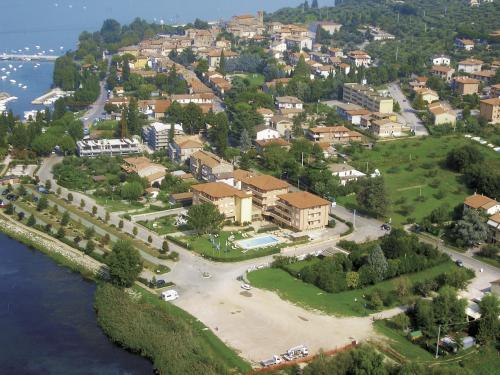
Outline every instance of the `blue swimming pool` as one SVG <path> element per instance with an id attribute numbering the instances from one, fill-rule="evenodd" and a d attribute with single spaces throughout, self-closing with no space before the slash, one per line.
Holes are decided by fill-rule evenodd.
<path id="1" fill-rule="evenodd" d="M 275 245 L 281 242 L 281 240 L 274 236 L 270 235 L 264 235 L 266 236 L 254 237 L 249 239 L 236 241 L 236 244 L 240 247 L 246 249 L 251 249 L 270 246 Z"/>

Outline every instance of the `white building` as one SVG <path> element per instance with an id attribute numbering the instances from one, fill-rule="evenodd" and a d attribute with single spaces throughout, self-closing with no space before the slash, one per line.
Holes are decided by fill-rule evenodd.
<path id="1" fill-rule="evenodd" d="M 302 110 L 303 108 L 303 102 L 299 99 L 297 97 L 289 96 L 285 96 L 281 97 L 277 97 L 276 100 L 276 104 L 278 109 L 298 109 Z"/>
<path id="2" fill-rule="evenodd" d="M 442 54 L 438 54 L 440 55 L 434 55 L 431 59 L 432 65 L 444 65 L 449 66 L 451 63 L 451 59 L 449 56 Z"/>
<path id="3" fill-rule="evenodd" d="M 256 127 L 256 141 L 267 140 L 273 139 L 280 138 L 280 134 L 277 130 L 265 125 L 260 125 Z"/>
<path id="4" fill-rule="evenodd" d="M 120 156 L 134 154 L 141 152 L 140 147 L 140 143 L 135 139 L 103 139 L 99 140 L 85 140 L 77 142 L 77 155 L 81 157 L 115 156 Z"/>
<path id="5" fill-rule="evenodd" d="M 143 140 L 147 143 L 150 148 L 156 151 L 168 148 L 169 143 L 170 129 L 174 125 L 174 135 L 184 135 L 182 125 L 178 124 L 166 124 L 158 122 L 155 122 L 145 127 L 144 126 L 142 132 Z"/>
<path id="6" fill-rule="evenodd" d="M 337 163 L 339 164 L 333 164 L 329 166 L 330 171 L 331 171 L 333 176 L 339 177 L 341 183 L 344 187 L 348 182 L 357 181 L 358 179 L 366 176 L 367 175 L 357 170 L 351 166 L 347 164 Z"/>

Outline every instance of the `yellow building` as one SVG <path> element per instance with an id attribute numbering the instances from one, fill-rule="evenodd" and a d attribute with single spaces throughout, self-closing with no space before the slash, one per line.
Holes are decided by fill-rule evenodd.
<path id="1" fill-rule="evenodd" d="M 492 99 L 480 100 L 480 115 L 484 118 L 490 122 L 494 124 L 500 123 L 500 98 L 490 98 Z"/>
<path id="2" fill-rule="evenodd" d="M 264 212 L 270 208 L 275 206 L 278 200 L 278 196 L 288 193 L 289 188 L 289 184 L 284 181 L 268 175 L 261 175 L 257 176 L 254 176 L 242 179 L 241 183 L 242 190 L 248 191 L 252 193 L 252 198 L 253 204 L 259 208 Z"/>
<path id="3" fill-rule="evenodd" d="M 252 193 L 241 191 L 223 182 L 210 182 L 212 183 L 200 184 L 192 186 L 193 194 L 193 204 L 213 203 L 222 214 L 228 219 L 241 224 L 246 223 L 251 223 L 252 219 Z"/>
<path id="4" fill-rule="evenodd" d="M 148 57 L 144 56 L 137 56 L 135 61 L 132 62 L 134 69 L 145 69 L 148 64 Z"/>
<path id="5" fill-rule="evenodd" d="M 302 231 L 324 229 L 328 222 L 330 202 L 316 195 L 302 191 L 279 195 L 277 203 L 269 212 L 271 217 L 279 224 L 293 229 L 298 231 Z"/>
<path id="6" fill-rule="evenodd" d="M 355 83 L 345 83 L 343 87 L 343 101 L 359 105 L 367 109 L 372 112 L 389 113 L 393 112 L 393 98 L 388 96 L 383 96 L 376 92 L 372 87 Z"/>
<path id="7" fill-rule="evenodd" d="M 415 89 L 414 91 L 416 95 L 421 95 L 423 101 L 429 104 L 435 101 L 439 101 L 439 96 L 434 90 L 427 88 L 421 88 L 419 89 Z"/>

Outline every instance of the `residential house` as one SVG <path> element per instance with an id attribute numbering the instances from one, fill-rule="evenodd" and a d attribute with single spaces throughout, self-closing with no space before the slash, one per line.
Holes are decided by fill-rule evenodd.
<path id="1" fill-rule="evenodd" d="M 347 54 L 347 58 L 349 62 L 353 64 L 357 67 L 363 66 L 368 67 L 371 63 L 371 58 L 367 53 L 363 51 L 355 50 L 356 51 L 351 51 Z"/>
<path id="2" fill-rule="evenodd" d="M 165 117 L 165 113 L 171 105 L 171 101 L 167 99 L 155 99 L 153 100 L 142 100 L 138 102 L 138 107 L 141 112 L 155 119 L 156 120 L 160 120 Z"/>
<path id="3" fill-rule="evenodd" d="M 312 48 L 312 40 L 310 37 L 306 36 L 289 36 L 285 38 L 285 42 L 287 47 L 287 49 L 298 49 L 299 51 L 306 50 L 311 50 Z"/>
<path id="4" fill-rule="evenodd" d="M 434 125 L 450 124 L 454 126 L 456 122 L 456 114 L 447 104 L 439 102 L 434 102 L 436 103 L 429 104 L 428 109 L 434 121 Z"/>
<path id="5" fill-rule="evenodd" d="M 274 117 L 274 113 L 271 109 L 265 108 L 259 108 L 255 111 L 262 116 L 264 120 L 264 124 L 267 126 L 270 126 L 273 115 Z"/>
<path id="6" fill-rule="evenodd" d="M 427 85 L 428 78 L 423 76 L 417 76 L 419 77 L 415 77 L 409 84 L 412 89 L 413 90 L 426 88 L 426 83 Z"/>
<path id="7" fill-rule="evenodd" d="M 463 38 L 464 39 L 456 39 L 455 42 L 455 46 L 460 49 L 463 49 L 467 51 L 471 51 L 474 48 L 475 44 L 472 40 Z"/>
<path id="8" fill-rule="evenodd" d="M 259 140 L 255 142 L 255 144 L 256 150 L 258 154 L 263 154 L 267 148 L 268 147 L 275 145 L 288 150 L 290 147 L 290 143 L 285 140 L 282 138 L 276 138 L 272 139 L 264 140 Z"/>
<path id="9" fill-rule="evenodd" d="M 102 139 L 100 140 L 87 140 L 77 141 L 77 147 L 76 152 L 78 156 L 83 157 L 114 156 L 122 156 L 140 153 L 141 152 L 140 143 L 135 139 Z"/>
<path id="10" fill-rule="evenodd" d="M 250 192 L 242 191 L 221 182 L 211 182 L 207 183 L 194 185 L 191 188 L 193 192 L 193 205 L 197 205 L 206 203 L 210 203 L 216 206 L 220 213 L 224 215 L 226 219 L 242 224 L 252 222 L 252 196 Z"/>
<path id="11" fill-rule="evenodd" d="M 307 134 L 309 138 L 315 142 L 328 142 L 332 144 L 346 144 L 350 142 L 360 142 L 362 138 L 362 135 L 343 126 L 335 126 L 329 127 L 321 126 L 308 129 Z"/>
<path id="12" fill-rule="evenodd" d="M 183 206 L 189 206 L 193 204 L 193 199 L 194 193 L 192 192 L 186 192 L 182 193 L 175 193 L 170 195 L 169 198 L 169 202 L 171 205 L 175 205 L 179 204 Z"/>
<path id="13" fill-rule="evenodd" d="M 500 212 L 500 203 L 496 201 L 496 200 L 480 194 L 475 194 L 470 196 L 464 200 L 464 209 L 466 210 L 471 209 L 480 211 L 487 215 L 492 215 L 496 214 Z"/>
<path id="14" fill-rule="evenodd" d="M 285 96 L 281 97 L 277 97 L 275 101 L 276 101 L 276 105 L 278 109 L 296 109 L 303 110 L 303 102 L 299 99 L 297 97 L 289 96 Z"/>
<path id="15" fill-rule="evenodd" d="M 339 69 L 342 74 L 347 75 L 350 73 L 351 67 L 350 65 L 345 63 L 341 63 L 340 65 L 339 63 Z"/>
<path id="16" fill-rule="evenodd" d="M 489 242 L 496 243 L 500 243 L 500 213 L 497 213 L 491 216 L 490 216 L 487 222 L 487 224 L 490 230 Z"/>
<path id="17" fill-rule="evenodd" d="M 481 71 L 483 61 L 476 59 L 474 59 L 470 58 L 459 62 L 458 65 L 458 71 L 462 71 L 466 73 L 472 73 Z"/>
<path id="18" fill-rule="evenodd" d="M 393 99 L 389 96 L 382 96 L 370 86 L 362 85 L 355 83 L 345 83 L 343 87 L 343 100 L 348 103 L 353 103 L 361 106 L 372 112 L 388 113 L 393 112 Z"/>
<path id="19" fill-rule="evenodd" d="M 253 205 L 256 206 L 264 213 L 270 208 L 275 206 L 278 200 L 278 196 L 288 193 L 289 189 L 289 184 L 284 181 L 268 175 L 260 175 L 244 178 L 241 182 L 241 190 L 251 192 Z"/>
<path id="20" fill-rule="evenodd" d="M 320 197 L 305 191 L 299 191 L 285 194 L 278 196 L 278 200 L 275 206 L 267 212 L 273 219 L 273 220 L 279 224 L 297 231 L 303 231 L 324 229 L 328 223 L 329 215 L 330 202 Z"/>
<path id="21" fill-rule="evenodd" d="M 434 90 L 427 88 L 422 88 L 420 89 L 416 89 L 414 90 L 416 95 L 420 95 L 422 97 L 423 101 L 429 104 L 435 101 L 439 101 L 439 95 Z"/>
<path id="22" fill-rule="evenodd" d="M 170 100 L 173 102 L 177 102 L 181 104 L 187 104 L 192 103 L 200 105 L 205 104 L 213 104 L 215 97 L 214 93 L 205 93 L 201 94 L 179 94 L 170 96 Z"/>
<path id="23" fill-rule="evenodd" d="M 328 49 L 328 53 L 331 55 L 329 56 L 341 58 L 344 57 L 343 49 L 335 47 L 331 47 L 329 48 Z"/>
<path id="24" fill-rule="evenodd" d="M 293 125 L 293 121 L 291 118 L 284 116 L 280 115 L 276 115 L 272 117 L 271 122 L 271 126 L 279 132 L 281 136 L 288 138 L 290 135 L 292 131 Z"/>
<path id="25" fill-rule="evenodd" d="M 217 94 L 222 97 L 229 91 L 232 87 L 231 83 L 227 80 L 223 78 L 212 78 L 210 82 L 211 82 L 212 86 Z"/>
<path id="26" fill-rule="evenodd" d="M 331 35 L 333 35 L 333 34 L 341 29 L 342 25 L 334 22 L 328 21 L 322 21 L 316 23 L 316 28 L 319 27 L 320 27 Z"/>
<path id="27" fill-rule="evenodd" d="M 240 56 L 239 55 L 239 54 L 230 50 L 210 50 L 207 55 L 208 63 L 209 67 L 214 69 L 219 67 L 221 55 L 222 55 L 222 51 L 226 61 L 235 59 Z"/>
<path id="28" fill-rule="evenodd" d="M 203 144 L 199 136 L 196 135 L 192 136 L 176 136 L 173 141 L 169 143 L 167 153 L 170 159 L 178 163 L 183 163 L 190 159 L 191 155 L 198 151 L 203 150 Z"/>
<path id="29" fill-rule="evenodd" d="M 491 86 L 490 93 L 491 98 L 500 98 L 500 82 L 499 84 L 493 85 Z"/>
<path id="30" fill-rule="evenodd" d="M 395 36 L 377 27 L 371 26 L 369 26 L 368 29 L 369 36 L 370 36 L 372 40 L 377 41 L 390 40 L 394 40 Z"/>
<path id="31" fill-rule="evenodd" d="M 449 66 L 451 62 L 451 58 L 449 56 L 442 54 L 437 54 L 432 57 L 431 60 L 432 65 L 444 65 Z"/>
<path id="32" fill-rule="evenodd" d="M 339 177 L 341 185 L 345 186 L 348 182 L 355 181 L 366 176 L 367 175 L 357 170 L 353 167 L 347 164 L 343 163 L 337 163 L 335 164 L 330 164 L 328 167 L 331 172 L 333 176 Z"/>
<path id="33" fill-rule="evenodd" d="M 402 135 L 402 124 L 396 122 L 389 119 L 382 119 L 378 120 L 375 120 L 371 122 L 370 130 L 372 134 L 380 138 L 393 137 L 397 137 Z"/>
<path id="34" fill-rule="evenodd" d="M 484 118 L 490 122 L 494 124 L 500 123 L 500 98 L 489 98 L 491 99 L 480 100 L 480 116 Z"/>
<path id="35" fill-rule="evenodd" d="M 125 158 L 122 167 L 123 170 L 128 173 L 134 173 L 138 175 L 143 178 L 146 178 L 151 186 L 158 185 L 162 182 L 166 175 L 166 168 L 162 165 L 151 162 L 148 158 L 144 157 L 133 157 L 129 158 Z"/>
<path id="36" fill-rule="evenodd" d="M 271 92 L 273 90 L 278 86 L 281 86 L 286 87 L 290 81 L 292 79 L 290 78 L 277 78 L 279 79 L 275 79 L 269 82 L 264 83 L 263 87 L 263 91 L 267 93 Z"/>
<path id="37" fill-rule="evenodd" d="M 436 66 L 436 65 L 432 67 L 431 71 L 433 75 L 438 77 L 448 82 L 450 82 L 455 71 L 454 69 L 447 66 Z"/>
<path id="38" fill-rule="evenodd" d="M 360 125 L 362 116 L 365 116 L 370 114 L 371 113 L 369 110 L 363 109 L 355 109 L 353 110 L 349 110 L 345 111 L 346 119 L 352 124 L 356 125 Z"/>
<path id="39" fill-rule="evenodd" d="M 460 94 L 461 95 L 466 95 L 477 94 L 479 89 L 479 85 L 480 81 L 479 80 L 463 76 L 459 76 L 461 77 L 455 77 L 453 86 L 456 92 Z"/>
<path id="40" fill-rule="evenodd" d="M 256 141 L 273 139 L 278 138 L 280 138 L 280 134 L 277 130 L 272 128 L 265 125 L 259 125 L 255 127 L 256 135 Z"/>
<path id="41" fill-rule="evenodd" d="M 226 24 L 226 31 L 242 39 L 251 39 L 258 35 L 262 35 L 266 28 L 264 24 L 264 12 L 258 11 L 257 16 L 251 15 L 241 15 L 232 17 L 230 21 Z"/>
<path id="42" fill-rule="evenodd" d="M 194 177 L 199 181 L 214 182 L 223 181 L 232 185 L 234 184 L 233 174 L 234 168 L 232 164 L 216 155 L 210 152 L 202 150 L 200 150 L 190 155 L 190 170 Z"/>
<path id="43" fill-rule="evenodd" d="M 476 79 L 480 81 L 485 85 L 490 83 L 494 78 L 496 74 L 496 70 L 480 70 L 482 71 L 472 73 L 471 72 L 470 77 Z"/>
<path id="44" fill-rule="evenodd" d="M 166 124 L 158 122 L 155 122 L 147 126 L 143 127 L 142 131 L 142 135 L 143 139 L 148 145 L 152 150 L 156 151 L 168 148 L 171 129 L 173 126 L 173 135 L 175 136 L 184 134 L 183 130 L 182 125 L 178 124 Z"/>

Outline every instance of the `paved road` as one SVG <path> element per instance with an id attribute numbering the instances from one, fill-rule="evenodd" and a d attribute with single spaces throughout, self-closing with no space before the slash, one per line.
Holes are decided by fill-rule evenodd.
<path id="1" fill-rule="evenodd" d="M 429 134 L 422 121 L 416 116 L 415 111 L 411 106 L 409 102 L 401 90 L 400 86 L 396 83 L 391 83 L 388 87 L 390 93 L 394 100 L 399 102 L 401 109 L 401 113 L 400 117 L 402 117 L 406 123 L 411 129 L 415 131 L 415 136 L 425 136 Z"/>
<path id="2" fill-rule="evenodd" d="M 108 76 L 111 63 L 111 56 L 107 56 L 107 70 L 106 77 L 100 83 L 100 93 L 98 98 L 90 108 L 83 116 L 81 119 L 84 125 L 84 129 L 89 129 L 96 119 L 100 118 L 104 110 L 104 106 L 107 99 L 106 80 Z"/>
<path id="3" fill-rule="evenodd" d="M 187 212 L 186 208 L 182 207 L 178 207 L 180 208 L 177 208 L 166 210 L 143 214 L 136 214 L 138 215 L 131 214 L 131 220 L 134 222 L 153 220 L 167 216 L 176 216 L 181 213 L 185 213 Z"/>

